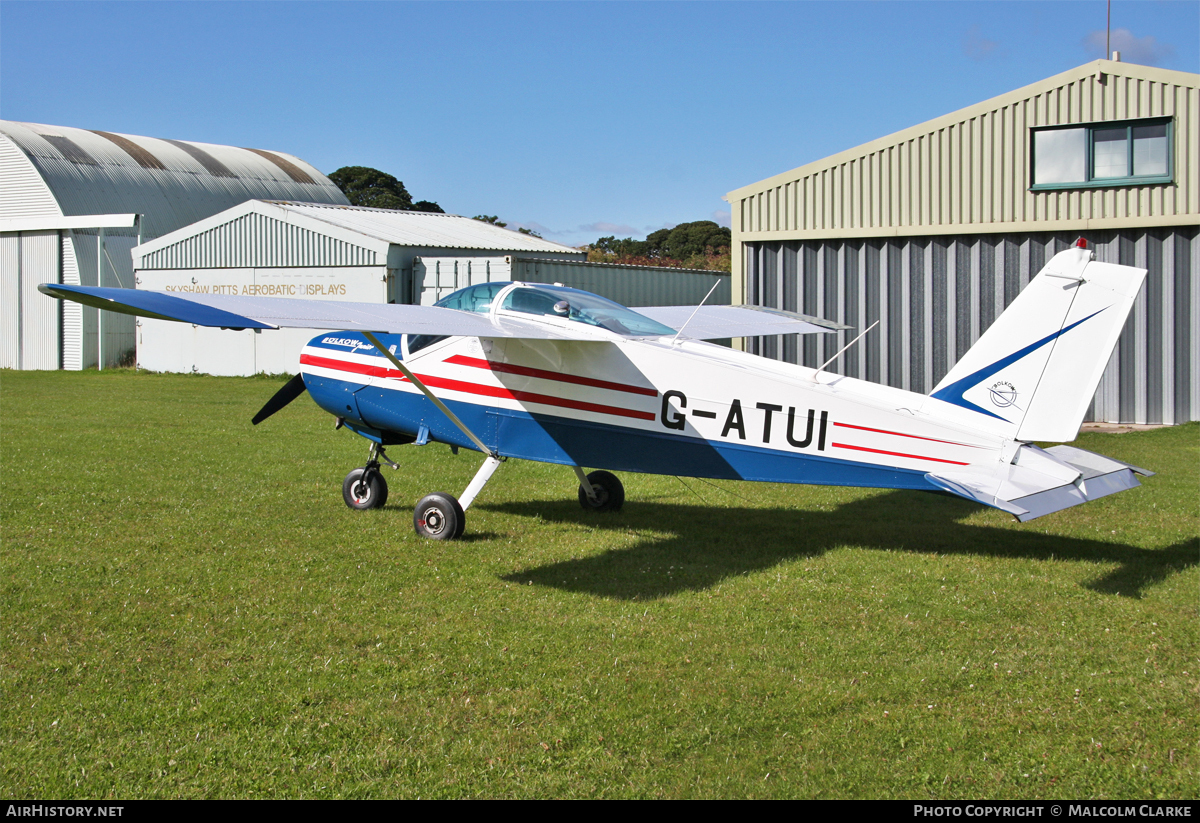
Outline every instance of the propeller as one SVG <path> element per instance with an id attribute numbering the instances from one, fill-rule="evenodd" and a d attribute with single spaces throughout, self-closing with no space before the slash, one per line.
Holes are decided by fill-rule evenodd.
<path id="1" fill-rule="evenodd" d="M 287 405 L 305 392 L 306 388 L 301 374 L 297 374 L 288 381 L 262 408 L 252 419 L 252 424 L 257 425 Z"/>

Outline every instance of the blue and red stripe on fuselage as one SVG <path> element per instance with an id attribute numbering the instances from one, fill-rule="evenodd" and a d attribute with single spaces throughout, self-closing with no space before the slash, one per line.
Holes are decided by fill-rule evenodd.
<path id="1" fill-rule="evenodd" d="M 499 456 L 611 470 L 725 479 L 935 490 L 924 476 L 928 469 L 887 466 L 832 456 L 834 449 L 867 452 L 935 463 L 966 465 L 961 461 L 915 453 L 914 441 L 929 441 L 971 447 L 967 444 L 821 419 L 820 453 L 789 451 L 680 433 L 665 427 L 670 410 L 665 397 L 645 379 L 607 380 L 531 364 L 490 360 L 478 341 L 458 338 L 429 348 L 405 363 Z M 315 338 L 300 356 L 305 383 L 318 406 L 346 420 L 348 427 L 366 438 L 386 443 L 427 430 L 430 439 L 473 450 L 475 445 L 359 334 L 344 332 Z M 843 442 L 843 428 L 894 435 L 904 448 L 883 449 Z M 400 358 L 403 351 L 399 335 L 380 335 L 381 342 Z M 817 447 L 810 418 L 807 437 Z M 785 429 L 782 410 L 777 425 Z M 805 422 L 800 414 L 797 437 Z"/>

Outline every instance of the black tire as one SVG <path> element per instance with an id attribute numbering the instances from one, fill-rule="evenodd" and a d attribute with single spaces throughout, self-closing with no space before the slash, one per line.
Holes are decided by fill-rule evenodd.
<path id="1" fill-rule="evenodd" d="M 579 502 L 584 509 L 591 511 L 618 511 L 622 508 L 625 497 L 623 485 L 616 476 L 606 471 L 596 471 L 587 475 L 587 479 L 595 488 L 597 498 L 594 502 L 588 495 L 582 483 L 579 488 Z"/>
<path id="2" fill-rule="evenodd" d="M 418 535 L 435 540 L 454 540 L 462 536 L 465 528 L 465 515 L 457 499 L 451 495 L 444 493 L 434 493 L 421 498 L 414 511 L 414 529 Z"/>
<path id="3" fill-rule="evenodd" d="M 350 508 L 358 510 L 365 510 L 382 507 L 386 502 L 388 495 L 388 486 L 384 477 L 376 469 L 366 470 L 359 468 L 350 472 L 343 481 L 343 499 Z"/>

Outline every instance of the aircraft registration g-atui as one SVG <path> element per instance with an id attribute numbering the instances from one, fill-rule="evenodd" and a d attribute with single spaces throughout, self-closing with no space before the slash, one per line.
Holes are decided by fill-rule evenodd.
<path id="1" fill-rule="evenodd" d="M 1145 470 L 1070 446 L 1040 448 L 1030 441 L 1073 441 L 1147 271 L 1098 262 L 1083 241 L 1053 258 L 927 396 L 733 350 L 704 340 L 750 336 L 819 333 L 846 327 L 792 313 L 741 306 L 628 308 L 594 294 L 557 285 L 496 281 L 461 289 L 432 306 L 373 304 L 176 293 L 43 284 L 42 293 L 111 311 L 227 329 L 342 328 L 313 338 L 302 350 L 299 372 L 252 420 L 258 423 L 306 391 L 345 428 L 370 441 L 368 461 L 343 480 L 343 500 L 355 510 L 380 507 L 389 495 L 381 464 L 399 468 L 384 453 L 388 446 L 436 441 L 487 455 L 482 466 L 460 497 L 438 492 L 422 497 L 413 513 L 416 532 L 438 540 L 462 536 L 466 511 L 503 460 L 514 458 L 571 466 L 579 481 L 578 499 L 585 510 L 620 510 L 624 489 L 613 470 L 721 479 L 947 492 L 1012 514 L 1024 521 L 1134 487 Z"/>

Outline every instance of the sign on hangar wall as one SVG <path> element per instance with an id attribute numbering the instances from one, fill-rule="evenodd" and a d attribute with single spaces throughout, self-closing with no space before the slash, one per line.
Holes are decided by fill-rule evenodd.
<path id="1" fill-rule="evenodd" d="M 225 376 L 238 375 L 298 373 L 299 353 L 305 343 L 321 331 L 298 329 L 232 332 L 168 321 L 139 318 L 137 328 L 137 360 L 139 368 L 162 372 L 194 372 Z M 138 271 L 138 289 L 189 293 L 241 295 L 377 303 L 390 302 L 395 278 L 385 266 L 271 269 L 238 268 Z"/>

